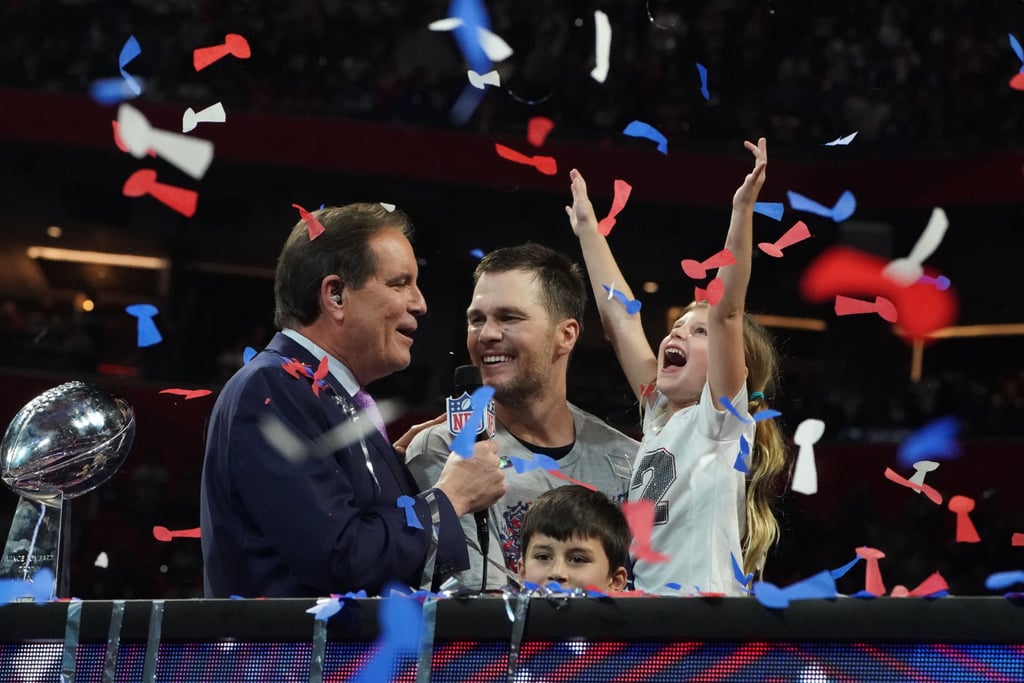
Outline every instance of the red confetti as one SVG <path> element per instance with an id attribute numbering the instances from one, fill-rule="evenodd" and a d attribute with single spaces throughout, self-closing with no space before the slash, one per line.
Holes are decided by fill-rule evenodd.
<path id="1" fill-rule="evenodd" d="M 305 366 L 295 358 L 282 362 L 281 366 L 288 374 L 297 379 L 305 376 Z"/>
<path id="2" fill-rule="evenodd" d="M 656 389 L 656 384 L 649 384 L 651 385 L 644 384 L 640 384 L 640 394 L 641 398 L 646 398 Z"/>
<path id="3" fill-rule="evenodd" d="M 139 197 L 148 194 L 171 208 L 188 217 L 192 217 L 196 210 L 198 194 L 194 191 L 162 183 L 156 181 L 157 175 L 156 171 L 149 169 L 141 169 L 132 174 L 126 181 L 122 191 L 125 196 L 132 197 Z"/>
<path id="4" fill-rule="evenodd" d="M 929 485 L 925 484 L 918 485 L 902 477 L 890 468 L 886 468 L 885 473 L 886 478 L 898 484 L 925 494 L 931 501 L 937 505 L 942 505 L 942 495 L 935 489 Z"/>
<path id="5" fill-rule="evenodd" d="M 229 54 L 240 59 L 248 59 L 251 55 L 251 49 L 246 39 L 241 34 L 226 34 L 224 44 L 198 48 L 193 51 L 193 60 L 194 68 L 198 72 Z"/>
<path id="6" fill-rule="evenodd" d="M 292 204 L 292 207 L 298 209 L 301 219 L 306 222 L 310 240 L 316 239 L 325 230 L 322 224 L 309 212 L 304 208 L 297 204 Z"/>
<path id="7" fill-rule="evenodd" d="M 909 595 L 915 597 L 922 597 L 934 594 L 941 591 L 948 591 L 949 587 L 946 581 L 939 572 L 936 571 L 922 582 L 922 583 L 910 592 Z"/>
<path id="8" fill-rule="evenodd" d="M 616 179 L 614 182 L 614 195 L 612 205 L 608 215 L 599 221 L 598 231 L 601 235 L 605 236 L 609 235 L 616 222 L 616 217 L 623 209 L 631 193 L 632 186 L 624 180 Z"/>
<path id="9" fill-rule="evenodd" d="M 1013 533 L 1011 540 L 1011 546 L 1024 546 L 1024 533 Z"/>
<path id="10" fill-rule="evenodd" d="M 554 127 L 554 123 L 551 119 L 540 116 L 529 118 L 528 127 L 527 138 L 531 145 L 538 147 L 542 147 L 548 135 Z"/>
<path id="11" fill-rule="evenodd" d="M 706 290 L 699 287 L 695 287 L 694 294 L 694 300 L 699 303 L 706 300 L 711 307 L 718 304 L 724 294 L 724 284 L 720 278 L 717 277 L 709 282 Z"/>
<path id="12" fill-rule="evenodd" d="M 163 394 L 181 395 L 187 400 L 198 398 L 210 395 L 213 391 L 205 389 L 191 390 L 179 388 L 163 389 L 158 393 Z"/>
<path id="13" fill-rule="evenodd" d="M 501 144 L 495 143 L 495 147 L 497 154 L 503 158 L 518 163 L 535 167 L 541 173 L 547 175 L 555 175 L 557 172 L 557 162 L 553 157 L 537 155 L 530 157 Z"/>
<path id="14" fill-rule="evenodd" d="M 857 556 L 865 560 L 866 564 L 865 590 L 873 595 L 880 596 L 886 594 L 886 589 L 882 580 L 878 562 L 878 560 L 885 557 L 885 553 L 877 549 L 864 546 L 856 549 Z"/>
<path id="15" fill-rule="evenodd" d="M 651 537 L 654 519 L 654 503 L 649 500 L 640 500 L 635 502 L 626 501 L 621 504 L 622 511 L 627 520 L 632 535 L 634 539 L 631 550 L 634 556 L 652 563 L 659 563 L 666 562 L 671 558 L 654 550 L 651 546 Z"/>
<path id="16" fill-rule="evenodd" d="M 705 260 L 702 263 L 692 259 L 685 259 L 681 261 L 681 265 L 682 269 L 687 276 L 693 279 L 702 279 L 706 277 L 708 269 L 720 267 L 735 264 L 736 260 L 731 250 L 725 248 Z"/>
<path id="17" fill-rule="evenodd" d="M 781 258 L 783 254 L 782 250 L 808 238 L 811 236 L 808 228 L 803 221 L 799 221 L 778 239 L 774 243 L 768 242 L 762 242 L 758 244 L 758 248 L 765 253 L 776 258 Z"/>
<path id="18" fill-rule="evenodd" d="M 949 500 L 948 509 L 952 511 L 957 515 L 956 542 L 969 543 L 977 543 L 981 540 L 970 518 L 969 513 L 975 508 L 975 501 L 971 498 L 960 495 L 956 495 Z"/>
<path id="19" fill-rule="evenodd" d="M 559 470 L 547 470 L 549 474 L 555 477 L 566 481 L 570 483 L 578 485 L 593 491 L 599 490 L 594 486 L 578 480 L 573 479 Z"/>
<path id="20" fill-rule="evenodd" d="M 941 328 L 951 325 L 955 319 L 957 304 L 953 289 L 939 290 L 929 284 L 917 283 L 904 287 L 886 278 L 881 272 L 889 262 L 847 247 L 835 247 L 824 252 L 804 272 L 801 283 L 802 296 L 808 301 L 819 302 L 831 299 L 838 294 L 883 296 L 894 304 L 903 333 L 912 339 L 920 339 Z"/>
<path id="21" fill-rule="evenodd" d="M 180 530 L 171 530 L 163 526 L 154 526 L 152 531 L 155 539 L 162 542 L 168 542 L 175 538 L 201 538 L 201 529 L 197 528 Z"/>
<path id="22" fill-rule="evenodd" d="M 321 360 L 316 371 L 314 372 L 312 384 L 312 389 L 315 396 L 319 397 L 319 382 L 327 376 L 329 370 L 328 365 L 328 357 L 325 355 Z"/>
<path id="23" fill-rule="evenodd" d="M 1016 90 L 1024 91 L 1024 72 L 1019 72 L 1014 76 L 1010 79 L 1009 83 L 1010 87 Z"/>
<path id="24" fill-rule="evenodd" d="M 884 297 L 878 296 L 873 303 L 840 295 L 837 295 L 835 301 L 835 313 L 839 316 L 853 315 L 869 313 L 875 313 L 888 322 L 893 323 L 897 322 L 897 312 L 893 303 Z"/>

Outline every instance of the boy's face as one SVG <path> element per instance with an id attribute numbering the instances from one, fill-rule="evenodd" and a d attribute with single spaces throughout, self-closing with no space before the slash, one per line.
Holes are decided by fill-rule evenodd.
<path id="1" fill-rule="evenodd" d="M 626 569 L 620 566 L 612 571 L 609 560 L 599 539 L 572 537 L 566 541 L 561 541 L 539 533 L 533 535 L 519 564 L 520 579 L 541 585 L 555 581 L 563 588 L 585 588 L 592 585 L 602 590 L 618 591 L 624 588 L 627 578 Z"/>

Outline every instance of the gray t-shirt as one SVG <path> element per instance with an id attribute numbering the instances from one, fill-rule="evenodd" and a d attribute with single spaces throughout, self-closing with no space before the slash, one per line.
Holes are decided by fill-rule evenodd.
<path id="1" fill-rule="evenodd" d="M 638 443 L 587 412 L 568 404 L 574 420 L 576 439 L 572 449 L 558 461 L 562 474 L 595 487 L 617 502 L 623 502 L 628 494 L 633 461 L 639 448 Z M 505 470 L 507 493 L 489 509 L 490 542 L 488 552 L 489 559 L 504 565 L 515 574 L 520 556 L 519 533 L 526 511 L 536 498 L 546 491 L 571 483 L 539 468 L 519 474 L 510 465 Z M 445 424 L 431 427 L 416 436 L 407 448 L 407 464 L 420 487 L 427 488 L 435 484 L 449 455 L 452 436 Z M 531 452 L 506 430 L 500 423 L 496 423 L 495 439 L 499 456 L 531 459 Z M 470 568 L 459 576 L 463 586 L 476 589 L 481 585 L 483 560 L 481 555 L 470 546 Z M 507 583 L 506 577 L 493 564 L 488 567 L 488 589 L 499 589 Z M 472 515 L 463 515 L 462 523 L 466 536 L 475 543 L 477 538 L 476 526 Z"/>

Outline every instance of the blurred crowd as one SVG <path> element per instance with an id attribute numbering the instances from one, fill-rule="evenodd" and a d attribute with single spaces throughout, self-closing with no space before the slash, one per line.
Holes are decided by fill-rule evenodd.
<path id="1" fill-rule="evenodd" d="M 852 154 L 996 148 L 1022 140 L 1024 98 L 1007 84 L 1022 65 L 1011 50 L 1007 32 L 1024 32 L 1024 5 L 956 0 L 819 4 L 808 0 L 768 0 L 758 3 L 718 0 L 684 4 L 652 0 L 485 2 L 493 28 L 515 52 L 497 66 L 503 85 L 456 104 L 467 91 L 466 65 L 451 34 L 428 31 L 427 24 L 448 15 L 449 3 L 364 0 L 310 0 L 218 3 L 207 0 L 107 3 L 90 0 L 11 0 L 0 12 L 8 38 L 0 44 L 0 85 L 84 93 L 96 78 L 118 76 L 118 55 L 127 37 L 135 34 L 143 51 L 126 70 L 146 80 L 144 100 L 183 102 L 198 109 L 219 100 L 232 107 L 520 134 L 529 115 L 548 115 L 557 123 L 560 135 L 599 139 L 616 134 L 635 118 L 662 130 L 672 144 L 694 149 L 730 149 L 752 130 L 767 135 L 777 150 L 789 147 L 813 151 L 827 141 L 858 131 Z M 227 59 L 197 74 L 191 65 L 192 48 L 223 42 L 226 33 L 244 34 L 253 49 L 250 60 Z M 589 77 L 595 60 L 593 11 L 606 11 L 612 28 L 609 76 L 604 84 Z M 708 68 L 708 100 L 701 95 L 696 63 Z"/>

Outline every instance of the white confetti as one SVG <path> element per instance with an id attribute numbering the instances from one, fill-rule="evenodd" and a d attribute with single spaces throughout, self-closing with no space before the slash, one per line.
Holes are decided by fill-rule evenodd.
<path id="1" fill-rule="evenodd" d="M 847 136 L 840 137 L 830 142 L 824 143 L 825 146 L 842 146 L 849 145 L 857 135 L 858 131 L 855 132 Z"/>
<path id="2" fill-rule="evenodd" d="M 825 423 L 817 419 L 805 419 L 798 426 L 794 435 L 794 440 L 799 449 L 791 487 L 793 491 L 807 495 L 817 493 L 817 473 L 813 446 L 823 435 L 825 428 Z"/>
<path id="3" fill-rule="evenodd" d="M 600 10 L 595 10 L 594 16 L 595 22 L 595 38 L 596 64 L 590 75 L 599 83 L 604 83 L 607 77 L 609 66 L 609 58 L 611 42 L 611 26 L 607 14 Z"/>
<path id="4" fill-rule="evenodd" d="M 94 562 L 94 566 L 102 568 L 108 568 L 109 564 L 109 560 L 108 556 L 106 552 L 100 552 L 95 561 Z"/>
<path id="5" fill-rule="evenodd" d="M 942 208 L 934 207 L 928 223 L 908 257 L 895 259 L 888 264 L 883 271 L 883 276 L 894 282 L 906 286 L 913 284 L 923 275 L 922 263 L 931 256 L 941 243 L 949 224 L 947 216 Z"/>
<path id="6" fill-rule="evenodd" d="M 182 132 L 187 133 L 196 128 L 198 123 L 221 123 L 226 122 L 226 112 L 221 102 L 218 102 L 196 113 L 190 106 L 184 113 L 182 121 Z"/>
<path id="7" fill-rule="evenodd" d="M 144 115 L 129 104 L 123 103 L 118 110 L 119 136 L 134 157 L 141 159 L 152 149 L 155 154 L 196 179 L 202 178 L 213 159 L 213 144 L 206 140 L 197 139 L 179 133 L 152 128 Z"/>
<path id="8" fill-rule="evenodd" d="M 500 77 L 497 71 L 493 70 L 487 73 L 482 75 L 473 70 L 468 70 L 467 73 L 468 80 L 473 87 L 483 90 L 486 85 L 500 86 Z"/>

